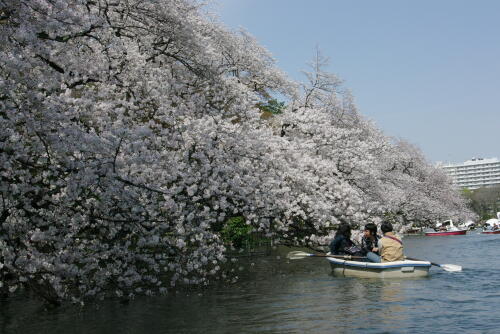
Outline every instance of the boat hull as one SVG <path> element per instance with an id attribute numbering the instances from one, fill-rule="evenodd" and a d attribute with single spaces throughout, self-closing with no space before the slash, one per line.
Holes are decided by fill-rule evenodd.
<path id="1" fill-rule="evenodd" d="M 483 231 L 480 233 L 485 234 L 500 234 L 500 230 L 497 230 L 493 231 Z"/>
<path id="2" fill-rule="evenodd" d="M 331 265 L 333 274 L 334 276 L 343 277 L 374 278 L 415 278 L 428 276 L 431 263 L 427 261 L 410 261 L 410 260 L 380 263 L 353 261 L 331 258 L 327 258 Z"/>
<path id="3" fill-rule="evenodd" d="M 468 230 L 458 230 L 456 231 L 445 231 L 429 232 L 425 232 L 425 235 L 428 236 L 440 236 L 459 235 L 465 235 L 467 231 Z"/>

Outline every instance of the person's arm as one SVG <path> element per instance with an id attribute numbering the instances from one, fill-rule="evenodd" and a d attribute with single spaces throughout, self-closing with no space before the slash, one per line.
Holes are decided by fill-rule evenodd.
<path id="1" fill-rule="evenodd" d="M 381 239 L 377 236 L 375 239 L 375 241 L 372 247 L 373 247 L 371 251 L 378 254 L 379 249 L 378 247 L 378 243 L 380 240 Z"/>
<path id="2" fill-rule="evenodd" d="M 377 252 L 378 250 L 379 254 L 381 253 L 383 246 L 381 237 L 378 241 L 377 248 Z"/>
<path id="3" fill-rule="evenodd" d="M 370 247 L 368 246 L 366 238 L 362 237 L 361 240 L 361 250 L 364 255 L 370 251 L 371 251 Z"/>
<path id="4" fill-rule="evenodd" d="M 330 244 L 330 253 L 333 255 L 335 255 L 337 252 L 338 247 L 341 240 L 341 238 L 334 237 L 334 238 Z"/>

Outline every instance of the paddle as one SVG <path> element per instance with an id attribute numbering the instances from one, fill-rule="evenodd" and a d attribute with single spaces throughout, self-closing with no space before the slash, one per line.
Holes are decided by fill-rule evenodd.
<path id="1" fill-rule="evenodd" d="M 439 267 L 449 272 L 457 272 L 462 271 L 462 267 L 458 265 L 452 264 L 439 264 L 431 262 L 430 261 L 431 265 L 433 265 Z M 423 261 L 425 260 L 420 260 L 415 258 L 405 257 L 406 259 L 416 261 Z"/>
<path id="2" fill-rule="evenodd" d="M 318 254 L 313 254 L 300 251 L 292 251 L 287 254 L 287 258 L 293 260 L 298 259 L 302 259 L 308 257 L 330 257 L 344 259 L 366 259 L 366 257 L 357 256 L 345 255 L 338 255 Z"/>

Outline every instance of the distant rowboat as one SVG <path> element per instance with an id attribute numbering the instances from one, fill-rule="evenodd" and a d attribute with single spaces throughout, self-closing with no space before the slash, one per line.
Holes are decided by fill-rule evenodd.
<path id="1" fill-rule="evenodd" d="M 428 236 L 439 236 L 458 235 L 465 235 L 467 231 L 468 230 L 451 230 L 449 231 L 441 231 L 429 232 L 425 232 L 425 235 Z"/>
<path id="2" fill-rule="evenodd" d="M 485 234 L 500 234 L 500 229 L 498 230 L 484 230 L 480 233 Z"/>
<path id="3" fill-rule="evenodd" d="M 460 229 L 458 228 L 454 225 L 452 220 L 447 220 L 441 224 L 437 224 L 437 228 L 440 230 L 425 232 L 426 237 L 427 236 L 440 236 L 459 235 L 465 235 L 467 231 L 467 229 Z"/>

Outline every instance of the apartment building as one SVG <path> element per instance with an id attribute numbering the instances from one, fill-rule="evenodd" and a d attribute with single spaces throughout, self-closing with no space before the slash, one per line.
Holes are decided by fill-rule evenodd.
<path id="1" fill-rule="evenodd" d="M 486 159 L 480 158 L 474 158 L 463 163 L 453 164 L 438 164 L 452 179 L 455 186 L 462 188 L 475 189 L 483 187 L 494 186 L 500 186 L 500 161 L 496 158 L 490 158 Z"/>

